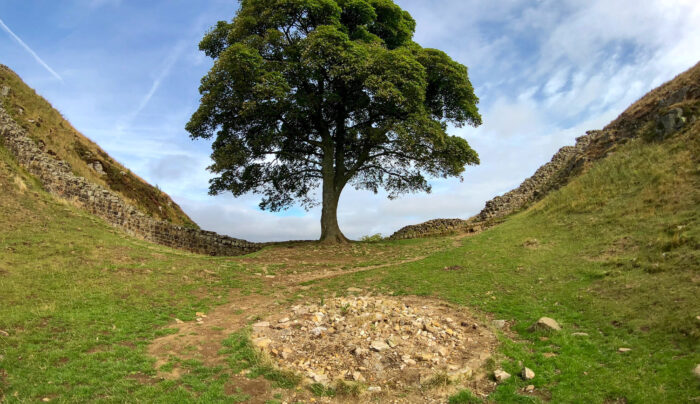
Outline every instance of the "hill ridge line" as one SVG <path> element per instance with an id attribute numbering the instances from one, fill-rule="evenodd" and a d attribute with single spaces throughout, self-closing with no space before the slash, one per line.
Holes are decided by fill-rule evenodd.
<path id="1" fill-rule="evenodd" d="M 435 219 L 414 225 L 405 226 L 391 235 L 389 239 L 405 239 L 432 236 L 462 231 L 477 232 L 493 225 L 507 216 L 529 206 L 551 192 L 566 184 L 569 180 L 582 172 L 591 162 L 604 158 L 618 146 L 640 136 L 650 139 L 662 140 L 692 123 L 697 119 L 697 111 L 683 107 L 688 101 L 700 99 L 700 62 L 672 80 L 651 91 L 629 107 L 617 118 L 601 130 L 592 130 L 577 138 L 575 145 L 561 147 L 549 162 L 543 165 L 530 177 L 526 179 L 516 188 L 485 203 L 485 207 L 476 215 L 468 219 Z"/>
<path id="2" fill-rule="evenodd" d="M 14 121 L 0 104 L 0 136 L 5 146 L 15 157 L 20 166 L 39 179 L 45 190 L 58 198 L 73 202 L 83 209 L 105 220 L 112 225 L 123 230 L 130 235 L 152 242 L 170 247 L 197 253 L 219 256 L 229 256 L 247 254 L 261 249 L 265 244 L 238 239 L 208 231 L 180 226 L 168 222 L 155 219 L 142 212 L 115 193 L 82 177 L 73 174 L 68 163 L 57 159 L 40 149 L 32 139 L 28 137 L 25 130 Z"/>

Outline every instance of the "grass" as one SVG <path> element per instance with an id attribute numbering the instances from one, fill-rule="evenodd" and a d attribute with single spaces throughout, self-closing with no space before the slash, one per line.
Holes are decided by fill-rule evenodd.
<path id="1" fill-rule="evenodd" d="M 229 355 L 229 363 L 231 368 L 234 373 L 238 373 L 245 370 L 247 377 L 254 378 L 261 376 L 270 381 L 277 387 L 289 389 L 296 387 L 301 381 L 301 377 L 295 373 L 278 369 L 274 367 L 271 360 L 260 353 L 253 345 L 250 339 L 250 329 L 245 329 L 233 334 L 223 342 L 224 348 L 223 353 Z"/>
<path id="2" fill-rule="evenodd" d="M 56 110 L 44 99 L 22 81 L 20 77 L 8 69 L 0 68 L 0 86 L 8 85 L 12 91 L 2 101 L 4 108 L 16 122 L 26 130 L 31 138 L 46 145 L 47 152 L 55 154 L 58 159 L 68 162 L 74 173 L 117 193 L 144 212 L 156 218 L 189 227 L 198 227 L 168 195 L 149 184 L 113 159 L 97 145 L 79 132 Z M 101 175 L 89 166 L 98 161 L 102 166 L 105 174 Z"/>
<path id="3" fill-rule="evenodd" d="M 450 397 L 448 403 L 451 404 L 479 404 L 484 402 L 480 399 L 468 390 L 462 390 L 457 394 Z"/>
<path id="4" fill-rule="evenodd" d="M 460 247 L 434 254 L 422 261 L 334 279 L 314 285 L 320 291 L 341 290 L 351 285 L 370 286 L 403 294 L 436 296 L 514 322 L 514 329 L 525 341 L 521 343 L 505 342 L 501 352 L 508 358 L 502 365 L 510 374 L 518 374 L 522 368 L 516 362 L 521 361 L 536 372 L 537 378 L 527 383 L 514 376 L 499 387 L 491 398 L 498 402 L 516 402 L 527 399 L 520 393 L 526 384 L 534 384 L 538 390 L 545 390 L 553 402 L 602 402 L 625 399 L 629 402 L 680 402 L 699 396 L 698 383 L 691 370 L 699 362 L 700 323 L 696 317 L 700 310 L 697 294 L 700 277 L 698 256 L 700 187 L 697 159 L 698 137 L 689 135 L 659 144 L 634 142 L 593 167 L 588 172 L 527 211 L 511 218 L 499 226 L 464 240 Z M 564 330 L 550 335 L 528 329 L 541 316 L 553 317 L 563 324 Z M 461 271 L 443 271 L 449 264 L 462 266 Z M 633 350 L 622 355 L 617 351 L 622 346 Z M 573 332 L 587 332 L 589 337 L 573 336 Z M 546 358 L 544 353 L 556 353 L 556 357 Z"/>
<path id="5" fill-rule="evenodd" d="M 659 143 L 631 142 L 528 210 L 511 217 L 498 226 L 458 242 L 447 238 L 360 243 L 334 251 L 311 244 L 269 248 L 244 257 L 224 258 L 205 257 L 177 251 L 130 238 L 92 216 L 49 197 L 0 145 L 0 327 L 8 336 L 0 335 L 0 401 L 10 403 L 54 399 L 63 402 L 242 402 L 252 397 L 240 388 L 230 388 L 231 379 L 245 370 L 249 378 L 263 377 L 282 390 L 300 388 L 298 376 L 278 370 L 252 348 L 247 329 L 231 334 L 222 345 L 227 362 L 219 367 L 174 357 L 161 370 L 180 368 L 186 371 L 176 380 L 158 379 L 153 359 L 146 354 L 149 343 L 159 336 L 178 332 L 174 319 L 193 321 L 196 313 L 231 301 L 235 293 L 264 295 L 287 303 L 295 298 L 269 286 L 256 273 L 268 268 L 281 278 L 291 271 L 318 270 L 346 265 L 353 268 L 390 263 L 425 255 L 425 259 L 309 282 L 304 297 L 316 301 L 356 286 L 386 294 L 435 296 L 475 311 L 485 318 L 508 319 L 516 338 L 501 336 L 499 359 L 490 365 L 514 374 L 486 399 L 495 402 L 647 402 L 662 403 L 689 402 L 700 396 L 700 385 L 691 370 L 700 362 L 699 258 L 700 154 L 697 122 L 693 131 Z M 356 397 L 360 387 L 335 385 L 333 389 L 310 387 L 316 395 Z M 530 325 L 542 316 L 554 317 L 564 328 L 559 332 L 530 331 Z M 450 397 L 450 403 L 478 403 L 480 399 L 466 389 Z M 524 365 L 537 374 L 530 382 L 517 377 Z M 527 384 L 535 385 L 534 395 L 523 392 Z"/>

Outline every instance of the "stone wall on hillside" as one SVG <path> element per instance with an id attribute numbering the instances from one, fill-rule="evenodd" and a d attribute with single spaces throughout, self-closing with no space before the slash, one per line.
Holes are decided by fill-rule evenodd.
<path id="1" fill-rule="evenodd" d="M 35 142 L 26 135 L 26 131 L 17 124 L 0 105 L 0 136 L 6 148 L 10 150 L 21 166 L 38 178 L 48 192 L 63 199 L 73 201 L 86 210 L 102 218 L 111 224 L 124 230 L 130 234 L 160 244 L 197 253 L 221 256 L 240 255 L 259 250 L 263 245 L 225 236 L 212 232 L 178 226 L 152 218 L 126 202 L 116 194 L 81 177 L 74 175 L 66 162 L 58 160 L 38 147 Z"/>
<path id="2" fill-rule="evenodd" d="M 576 139 L 575 146 L 564 146 L 552 157 L 551 161 L 541 167 L 517 188 L 486 202 L 484 209 L 478 214 L 467 220 L 453 219 L 436 219 L 402 228 L 388 238 L 393 239 L 401 239 L 439 235 L 459 231 L 478 231 L 495 223 L 499 220 L 530 205 L 552 191 L 564 185 L 590 162 L 603 158 L 630 139 L 641 136 L 650 139 L 660 140 L 688 126 L 697 119 L 700 99 L 700 82 L 693 76 L 687 76 L 679 83 L 671 82 L 653 92 L 653 98 L 638 100 L 634 114 L 627 112 L 602 130 L 589 131 L 583 136 Z M 694 68 L 700 70 L 700 64 Z"/>

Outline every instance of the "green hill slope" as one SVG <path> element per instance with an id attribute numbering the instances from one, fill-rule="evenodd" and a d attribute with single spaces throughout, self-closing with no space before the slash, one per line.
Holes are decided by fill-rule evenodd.
<path id="1" fill-rule="evenodd" d="M 27 85 L 8 67 L 0 65 L 0 89 L 4 96 L 0 98 L 4 108 L 18 124 L 28 131 L 28 135 L 51 154 L 68 163 L 75 174 L 115 192 L 150 216 L 179 225 L 198 227 L 167 194 L 152 186 L 113 159 L 97 145 L 79 132 L 67 121 L 43 98 Z"/>
<path id="2" fill-rule="evenodd" d="M 269 247 L 248 257 L 216 258 L 185 253 L 130 238 L 90 215 L 49 197 L 0 145 L 0 371 L 0 402 L 26 402 L 46 399 L 64 402 L 278 402 L 309 390 L 280 388 L 280 374 L 260 366 L 254 357 L 244 356 L 246 345 L 227 345 L 226 350 L 205 350 L 193 343 L 158 370 L 147 348 L 159 335 L 176 334 L 186 340 L 174 318 L 193 322 L 196 312 L 231 306 L 236 309 L 251 298 L 260 306 L 268 303 L 276 309 L 303 301 L 322 302 L 327 296 L 347 294 L 350 286 L 381 294 L 434 296 L 479 312 L 487 325 L 490 319 L 506 319 L 498 355 L 492 360 L 491 369 L 501 368 L 516 376 L 525 365 L 537 374 L 530 382 L 515 376 L 498 385 L 486 400 L 492 402 L 679 403 L 700 398 L 700 382 L 692 371 L 700 362 L 700 229 L 700 120 L 690 121 L 679 131 L 664 137 L 650 127 L 630 118 L 618 130 L 646 131 L 650 134 L 614 147 L 562 187 L 498 225 L 472 237 L 387 241 L 338 247 L 307 245 Z M 563 326 L 560 332 L 530 331 L 530 327 L 541 315 L 554 318 Z M 303 281 L 303 276 L 336 267 L 342 268 L 332 277 Z M 450 403 L 477 402 L 467 391 L 452 397 Z M 243 360 L 253 371 L 254 382 L 238 374 Z M 698 102 L 682 102 L 688 117 L 698 114 Z M 225 359 L 216 365 L 206 365 L 213 354 Z M 342 391 L 320 391 L 341 398 Z M 159 376 L 178 368 L 170 379 Z M 531 394 L 524 390 L 529 383 L 536 387 Z M 350 401 L 368 401 L 368 395 Z"/>

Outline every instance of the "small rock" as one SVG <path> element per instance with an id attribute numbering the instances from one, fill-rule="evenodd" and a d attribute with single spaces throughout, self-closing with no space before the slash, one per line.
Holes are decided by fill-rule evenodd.
<path id="1" fill-rule="evenodd" d="M 500 369 L 494 372 L 494 376 L 497 382 L 502 382 L 510 378 L 511 376 L 510 374 Z"/>
<path id="2" fill-rule="evenodd" d="M 8 86 L 3 86 L 0 90 L 0 97 L 5 97 L 9 95 L 10 91 L 10 87 Z"/>
<path id="3" fill-rule="evenodd" d="M 42 402 L 50 402 L 51 400 L 50 398 L 46 397 L 45 396 L 42 400 Z"/>
<path id="4" fill-rule="evenodd" d="M 573 336 L 582 336 L 586 337 L 590 335 L 589 334 L 584 332 L 576 332 L 571 334 Z"/>
<path id="5" fill-rule="evenodd" d="M 271 326 L 269 325 L 271 324 L 267 321 L 263 321 L 253 324 L 254 329 L 255 328 L 263 328 Z"/>
<path id="6" fill-rule="evenodd" d="M 278 319 L 278 323 L 286 323 L 290 321 L 289 317 L 285 317 L 279 320 Z"/>
<path id="7" fill-rule="evenodd" d="M 554 319 L 547 317 L 541 317 L 530 329 L 537 330 L 553 330 L 557 331 L 561 330 L 561 326 Z"/>
<path id="8" fill-rule="evenodd" d="M 175 318 L 175 322 L 178 324 L 181 324 L 185 322 L 177 318 Z"/>
<path id="9" fill-rule="evenodd" d="M 328 328 L 319 326 L 314 328 L 310 331 L 312 335 L 317 336 L 317 337 L 323 334 L 327 329 Z"/>
<path id="10" fill-rule="evenodd" d="M 260 337 L 253 340 L 253 344 L 257 347 L 259 348 L 263 348 L 263 349 L 269 346 L 272 342 L 272 340 L 268 338 L 264 337 Z"/>
<path id="11" fill-rule="evenodd" d="M 380 352 L 384 350 L 388 349 L 391 347 L 385 342 L 380 340 L 376 340 L 371 343 L 370 348 L 375 351 Z"/>
<path id="12" fill-rule="evenodd" d="M 397 346 L 397 342 L 392 338 L 391 337 L 386 340 L 388 341 L 386 341 L 389 347 L 394 348 Z"/>
<path id="13" fill-rule="evenodd" d="M 439 347 L 437 350 L 440 355 L 444 357 L 447 357 L 449 353 L 449 351 L 446 347 L 442 346 L 443 347 Z"/>
<path id="14" fill-rule="evenodd" d="M 530 380 L 534 379 L 535 375 L 535 372 L 530 369 L 526 367 L 524 367 L 521 373 L 521 377 L 525 380 Z"/>
<path id="15" fill-rule="evenodd" d="M 360 372 L 356 371 L 352 373 L 352 378 L 354 381 L 361 382 L 365 381 L 365 379 L 364 377 Z"/>
<path id="16" fill-rule="evenodd" d="M 617 350 L 619 351 L 617 352 L 624 353 L 631 351 L 631 348 L 622 347 Z"/>
<path id="17" fill-rule="evenodd" d="M 363 356 L 369 353 L 369 352 L 367 349 L 359 347 L 358 347 L 354 349 L 353 352 L 355 356 Z"/>
<path id="18" fill-rule="evenodd" d="M 359 293 L 363 292 L 363 289 L 357 288 L 355 287 L 351 287 L 347 289 L 348 292 L 353 293 Z"/>
<path id="19" fill-rule="evenodd" d="M 499 329 L 503 329 L 504 328 L 506 324 L 506 320 L 494 320 L 492 323 L 495 327 Z"/>
<path id="20" fill-rule="evenodd" d="M 694 369 L 693 373 L 694 373 L 696 377 L 700 378 L 700 364 L 698 364 Z"/>
<path id="21" fill-rule="evenodd" d="M 555 357 L 558 355 L 555 353 L 547 352 L 549 353 L 543 353 L 543 356 L 546 358 L 550 358 Z"/>
<path id="22" fill-rule="evenodd" d="M 381 392 L 381 387 L 377 386 L 372 386 L 368 387 L 367 391 L 371 393 L 377 393 Z"/>
<path id="23" fill-rule="evenodd" d="M 197 312 L 194 314 L 198 317 L 202 317 L 203 318 L 207 317 L 205 313 L 201 312 Z"/>
<path id="24" fill-rule="evenodd" d="M 451 378 L 455 381 L 460 378 L 464 377 L 465 378 L 470 378 L 473 374 L 473 370 L 468 366 L 466 366 L 462 368 L 450 373 Z"/>
<path id="25" fill-rule="evenodd" d="M 9 336 L 9 333 L 3 330 L 0 330 L 0 335 L 7 337 Z"/>
<path id="26" fill-rule="evenodd" d="M 534 392 L 535 388 L 535 386 L 533 385 L 528 385 L 525 389 L 526 392 L 530 393 Z"/>
<path id="27" fill-rule="evenodd" d="M 406 364 L 412 366 L 417 364 L 418 363 L 414 360 L 408 355 L 404 355 L 403 357 L 402 355 L 402 361 Z"/>
<path id="28" fill-rule="evenodd" d="M 327 375 L 321 373 L 317 373 L 312 371 L 313 372 L 309 372 L 309 374 L 314 382 L 324 384 L 328 382 L 328 376 L 325 376 Z"/>
<path id="29" fill-rule="evenodd" d="M 424 353 L 422 352 L 415 355 L 416 359 L 420 360 L 418 361 L 423 361 L 428 362 L 432 360 L 433 358 L 433 356 L 427 353 Z"/>

